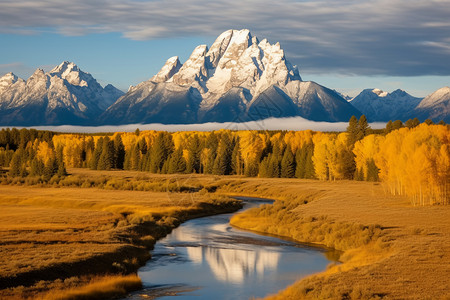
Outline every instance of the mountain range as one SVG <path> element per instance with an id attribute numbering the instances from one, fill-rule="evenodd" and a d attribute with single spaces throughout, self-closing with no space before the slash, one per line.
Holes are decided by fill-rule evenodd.
<path id="1" fill-rule="evenodd" d="M 279 118 L 299 116 L 309 120 L 333 122 L 341 121 L 347 122 L 352 115 L 359 116 L 364 113 L 370 121 L 404 120 L 416 116 L 422 120 L 430 118 L 436 121 L 443 119 L 449 123 L 450 101 L 450 87 L 443 88 L 423 99 L 414 97 L 399 89 L 389 94 L 377 89 L 368 89 L 351 99 L 314 82 L 302 80 L 297 67 L 288 62 L 279 43 L 271 44 L 265 39 L 260 41 L 247 30 L 229 30 L 221 34 L 210 47 L 203 45 L 196 47 L 188 59 L 182 64 L 177 56 L 169 58 L 159 72 L 148 80 L 132 87 L 125 93 L 110 85 L 103 87 L 88 73 L 83 72 L 74 63 L 64 62 L 47 73 L 39 69 L 26 81 L 10 73 L 0 78 L 0 125 L 7 126 L 62 125 L 114 125 L 144 123 L 183 124 L 214 122 L 240 122 L 265 119 L 271 117 Z"/>
<path id="2" fill-rule="evenodd" d="M 385 92 L 379 89 L 365 89 L 357 96 L 351 99 L 348 99 L 351 104 L 365 115 L 369 121 L 386 122 L 390 120 L 400 120 L 405 121 L 409 119 L 417 118 L 421 121 L 428 119 L 437 122 L 443 119 L 446 123 L 450 123 L 450 87 L 444 87 L 423 98 L 418 98 L 413 96 L 402 90 L 398 89 L 390 93 Z"/>
<path id="3" fill-rule="evenodd" d="M 88 73 L 82 72 L 74 63 L 64 62 L 47 73 L 38 68 L 31 77 L 26 81 L 10 73 L 0 78 L 0 124 L 16 126 L 47 125 L 61 125 L 65 124 L 78 125 L 90 125 L 94 119 L 103 112 L 124 93 L 111 85 L 103 87 Z"/>

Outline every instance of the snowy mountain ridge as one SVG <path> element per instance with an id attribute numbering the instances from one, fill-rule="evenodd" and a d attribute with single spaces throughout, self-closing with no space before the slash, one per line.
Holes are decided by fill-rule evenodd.
<path id="1" fill-rule="evenodd" d="M 65 61 L 46 74 L 42 69 L 37 69 L 28 80 L 24 80 L 11 73 L 6 74 L 0 78 L 0 118 L 2 125 L 49 125 L 72 124 L 88 124 L 124 93 L 110 85 L 104 88 L 88 73 L 83 72 L 73 63 Z"/>
<path id="2" fill-rule="evenodd" d="M 390 93 L 382 91 L 381 89 L 365 89 L 357 96 L 350 100 L 351 104 L 364 114 L 365 114 L 369 121 L 379 121 L 400 120 L 404 120 L 408 118 L 408 114 L 417 106 L 422 99 L 410 95 L 405 91 L 398 89 Z"/>
<path id="3" fill-rule="evenodd" d="M 347 122 L 352 115 L 359 116 L 364 113 L 370 121 L 406 120 L 417 116 L 422 121 L 430 117 L 433 121 L 448 120 L 450 111 L 450 87 L 445 87 L 422 99 L 412 96 L 400 89 L 390 93 L 377 89 L 366 89 L 352 99 L 312 81 L 303 81 L 298 68 L 290 63 L 279 43 L 272 44 L 266 39 L 260 40 L 247 29 L 239 30 L 228 30 L 219 35 L 211 46 L 200 45 L 195 48 L 189 58 L 182 64 L 177 56 L 170 57 L 157 74 L 147 80 L 129 88 L 125 94 L 111 85 L 102 87 L 92 75 L 83 71 L 74 63 L 65 61 L 48 72 L 38 69 L 26 81 L 10 72 L 0 78 L 0 125 L 7 126 L 56 125 L 105 125 L 162 123 L 167 124 L 186 124 L 216 122 L 245 122 L 272 118 L 301 117 L 312 121 Z"/>
<path id="4" fill-rule="evenodd" d="M 321 121 L 347 121 L 353 114 L 359 117 L 360 113 L 335 92 L 312 82 L 303 82 L 297 68 L 286 59 L 285 54 L 279 43 L 271 44 L 265 39 L 261 40 L 251 34 L 248 29 L 241 30 L 228 30 L 219 35 L 209 49 L 207 45 L 198 45 L 184 64 L 180 63 L 177 56 L 169 58 L 159 72 L 150 79 L 130 88 L 128 92 L 109 108 L 100 118 L 103 124 L 120 124 L 125 121 L 147 123 L 158 122 L 165 123 L 218 122 L 241 121 L 271 117 L 301 116 L 309 119 Z M 171 110 L 166 109 L 170 106 Z"/>
<path id="5" fill-rule="evenodd" d="M 443 119 L 446 123 L 450 123 L 450 87 L 446 86 L 446 87 L 441 88 L 424 98 L 423 99 L 412 112 L 409 117 L 417 117 L 421 120 L 427 119 L 431 119 L 436 122 Z"/>

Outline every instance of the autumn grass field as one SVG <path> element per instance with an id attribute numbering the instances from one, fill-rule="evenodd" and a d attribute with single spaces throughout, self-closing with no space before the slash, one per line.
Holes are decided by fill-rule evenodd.
<path id="1" fill-rule="evenodd" d="M 0 298 L 75 299 L 108 298 L 140 287 L 140 279 L 133 275 L 120 275 L 132 273 L 149 258 L 148 251 L 157 239 L 165 235 L 182 221 L 198 216 L 236 210 L 240 205 L 226 196 L 251 196 L 276 199 L 274 205 L 267 205 L 238 214 L 232 220 L 232 225 L 251 230 L 282 236 L 302 242 L 314 243 L 341 250 L 340 263 L 332 263 L 324 272 L 308 277 L 268 298 L 275 299 L 445 299 L 449 298 L 450 246 L 450 206 L 429 206 L 413 207 L 407 198 L 390 195 L 381 183 L 349 181 L 327 181 L 204 175 L 163 175 L 132 171 L 93 171 L 85 169 L 68 169 L 70 175 L 58 183 L 38 184 L 18 182 L 0 186 Z"/>
<path id="2" fill-rule="evenodd" d="M 13 185 L 0 185 L 0 298 L 22 299 L 91 299 L 108 298 L 140 287 L 140 280 L 134 275 L 119 275 L 132 273 L 150 258 L 148 250 L 154 245 L 155 241 L 185 220 L 203 215 L 234 211 L 240 207 L 240 203 L 233 199 L 202 193 L 187 193 L 119 190 L 102 189 L 97 187 L 92 188 Z M 135 181 L 144 180 L 142 174 L 134 174 L 130 171 L 128 180 Z M 101 175 L 87 172 L 84 176 L 93 180 Z M 109 172 L 126 180 L 122 173 Z"/>
<path id="3" fill-rule="evenodd" d="M 238 214 L 231 221 L 232 225 L 243 228 L 292 238 L 301 242 L 317 243 L 344 251 L 339 260 L 343 264 L 331 264 L 325 272 L 311 276 L 296 283 L 268 299 L 448 299 L 450 295 L 450 222 L 450 206 L 438 206 L 412 207 L 408 199 L 388 194 L 380 183 L 341 181 L 333 182 L 273 179 L 265 181 L 258 181 L 249 180 L 240 186 L 241 190 L 262 188 L 267 190 L 267 194 L 277 188 L 286 193 L 291 190 L 298 190 L 298 196 L 289 201 L 283 199 L 276 201 L 272 207 L 268 205 Z"/>

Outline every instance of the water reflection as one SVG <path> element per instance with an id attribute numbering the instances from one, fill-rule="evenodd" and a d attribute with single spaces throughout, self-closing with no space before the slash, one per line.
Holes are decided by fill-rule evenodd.
<path id="1" fill-rule="evenodd" d="M 187 247 L 187 253 L 192 262 L 198 264 L 207 264 L 214 275 L 218 280 L 226 282 L 231 282 L 235 284 L 245 284 L 245 278 L 249 276 L 258 276 L 262 277 L 266 271 L 276 269 L 280 257 L 280 253 L 272 252 L 261 250 L 254 251 L 237 249 L 202 247 Z"/>
<path id="2" fill-rule="evenodd" d="M 176 229 L 168 236 L 157 243 L 152 253 L 152 259 L 138 272 L 144 284 L 144 289 L 128 297 L 128 299 L 144 299 L 156 297 L 166 299 L 176 295 L 176 300 L 185 299 L 247 299 L 253 297 L 263 297 L 270 293 L 274 293 L 304 276 L 324 269 L 329 262 L 321 251 L 303 248 L 292 242 L 284 241 L 277 238 L 260 235 L 235 229 L 229 225 L 229 220 L 232 214 L 226 214 L 197 219 L 186 222 Z"/>

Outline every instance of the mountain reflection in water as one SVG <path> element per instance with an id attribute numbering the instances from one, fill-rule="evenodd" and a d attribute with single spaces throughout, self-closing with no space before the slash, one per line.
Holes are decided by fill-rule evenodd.
<path id="1" fill-rule="evenodd" d="M 265 271 L 272 269 L 276 269 L 279 259 L 280 253 L 272 252 L 261 250 L 252 251 L 248 250 L 211 248 L 203 247 L 187 247 L 187 252 L 189 257 L 193 263 L 200 264 L 206 262 L 209 266 L 212 272 L 218 280 L 226 282 L 232 282 L 238 284 L 245 284 L 244 279 L 251 275 L 256 276 L 263 276 Z"/>
<path id="2" fill-rule="evenodd" d="M 275 237 L 265 236 L 232 228 L 229 224 L 229 219 L 234 214 L 225 214 L 191 220 L 184 223 L 165 238 L 157 242 L 155 249 L 151 251 L 152 259 L 137 272 L 143 281 L 144 289 L 128 296 L 127 299 L 167 299 L 176 295 L 176 300 L 185 299 L 248 299 L 252 297 L 263 297 L 286 287 L 302 277 L 325 269 L 329 262 L 321 250 L 303 247 L 293 242 L 281 240 Z M 260 204 L 246 204 L 246 208 Z"/>

